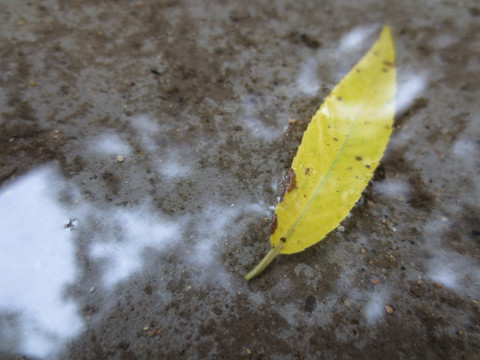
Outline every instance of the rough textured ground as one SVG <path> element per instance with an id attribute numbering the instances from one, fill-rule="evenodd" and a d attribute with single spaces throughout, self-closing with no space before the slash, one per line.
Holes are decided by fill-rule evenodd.
<path id="1" fill-rule="evenodd" d="M 238 359 L 475 359 L 480 351 L 480 179 L 479 175 L 480 121 L 480 7 L 476 1 L 170 1 L 1 1 L 0 6 L 0 270 L 0 358 L 149 359 Z M 267 252 L 269 223 L 284 177 L 310 118 L 332 88 L 371 45 L 384 23 L 391 24 L 397 50 L 399 105 L 393 137 L 375 177 L 341 229 L 301 254 L 279 257 L 263 275 L 247 284 L 242 277 Z"/>

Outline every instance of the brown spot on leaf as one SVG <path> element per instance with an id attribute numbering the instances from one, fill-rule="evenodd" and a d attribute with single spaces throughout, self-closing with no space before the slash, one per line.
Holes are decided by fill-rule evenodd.
<path id="1" fill-rule="evenodd" d="M 309 175 L 310 171 L 310 169 L 308 166 L 305 170 L 305 175 Z"/>
<path id="2" fill-rule="evenodd" d="M 277 216 L 275 213 L 270 227 L 270 235 L 273 235 L 278 225 L 278 221 Z"/>
<path id="3" fill-rule="evenodd" d="M 281 196 L 281 201 L 283 201 L 284 195 L 297 188 L 296 183 L 296 175 L 293 169 L 290 168 L 287 173 L 286 176 L 286 181 L 284 187 L 283 192 Z"/>
<path id="4" fill-rule="evenodd" d="M 357 156 L 354 158 L 358 161 L 361 161 L 362 159 L 362 157 L 361 156 Z"/>
<path id="5" fill-rule="evenodd" d="M 296 175 L 293 169 L 289 169 L 288 173 L 287 174 L 287 193 L 297 188 L 296 183 Z"/>

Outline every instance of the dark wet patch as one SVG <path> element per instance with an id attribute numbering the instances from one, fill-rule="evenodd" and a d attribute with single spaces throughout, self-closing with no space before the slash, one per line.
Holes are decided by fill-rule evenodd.
<path id="1" fill-rule="evenodd" d="M 315 297 L 311 295 L 309 295 L 305 300 L 304 309 L 305 311 L 310 313 L 314 311 L 317 305 L 317 303 Z"/>
<path id="2" fill-rule="evenodd" d="M 428 106 L 428 100 L 424 98 L 417 98 L 411 105 L 400 113 L 396 113 L 394 120 L 394 127 L 401 127 L 407 122 L 415 115 Z"/>
<path id="3" fill-rule="evenodd" d="M 106 185 L 109 190 L 109 194 L 105 195 L 108 197 L 112 194 L 117 194 L 119 190 L 121 185 L 121 181 L 117 174 L 113 173 L 109 171 L 104 171 L 102 174 L 102 178 L 105 182 Z"/>
<path id="4" fill-rule="evenodd" d="M 476 7 L 473 7 L 469 8 L 469 13 L 474 17 L 479 17 L 480 15 L 480 8 Z"/>
<path id="5" fill-rule="evenodd" d="M 305 33 L 301 33 L 295 30 L 290 32 L 287 36 L 287 38 L 291 43 L 299 45 L 301 44 L 307 46 L 308 48 L 316 50 L 322 46 L 322 43 L 314 37 L 310 35 Z"/>
<path id="6" fill-rule="evenodd" d="M 410 194 L 407 201 L 413 208 L 421 210 L 431 211 L 435 205 L 435 196 L 429 189 L 429 183 L 421 178 L 420 174 L 407 163 L 401 154 L 402 150 L 395 151 L 392 151 L 387 154 L 382 161 L 383 162 L 386 176 L 393 177 L 397 174 L 407 177 L 410 188 Z"/>
<path id="7" fill-rule="evenodd" d="M 421 209 L 429 211 L 434 208 L 435 202 L 435 197 L 428 189 L 427 185 L 422 178 L 417 174 L 413 174 L 415 175 L 410 176 L 408 181 L 412 191 L 408 199 L 408 203 L 415 209 Z"/>
<path id="8" fill-rule="evenodd" d="M 432 144 L 444 140 L 452 144 L 457 138 L 458 134 L 462 134 L 468 125 L 471 114 L 467 112 L 462 112 L 451 117 L 448 122 L 448 125 L 443 127 L 435 124 L 434 126 L 428 126 L 429 132 L 427 136 L 427 140 Z"/>
<path id="9" fill-rule="evenodd" d="M 39 128 L 36 123 L 32 122 L 23 124 L 13 120 L 5 124 L 0 125 L 0 152 L 3 156 L 0 159 L 0 164 L 1 168 L 0 175 L 0 183 L 10 179 L 13 175 L 17 176 L 23 174 L 36 165 L 46 163 L 56 159 L 63 161 L 63 155 L 57 151 L 63 146 L 64 142 L 60 134 L 56 134 Z"/>
<path id="10" fill-rule="evenodd" d="M 386 176 L 385 173 L 385 167 L 383 164 L 383 160 L 377 167 L 374 172 L 373 179 L 373 181 L 380 181 L 384 180 Z"/>
<path id="11" fill-rule="evenodd" d="M 322 46 L 321 42 L 309 35 L 304 33 L 300 34 L 300 40 L 308 47 L 312 49 L 317 49 Z"/>
<path id="12" fill-rule="evenodd" d="M 1 166 L 0 169 L 0 184 L 11 176 L 16 172 L 17 168 L 15 165 L 9 165 L 5 166 Z"/>

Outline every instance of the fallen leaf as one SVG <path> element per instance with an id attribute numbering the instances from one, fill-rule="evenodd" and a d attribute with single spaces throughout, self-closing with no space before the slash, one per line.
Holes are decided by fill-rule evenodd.
<path id="1" fill-rule="evenodd" d="M 258 265 L 244 277 L 247 281 L 259 273 L 279 254 L 291 254 L 299 252 L 323 239 L 327 234 L 338 226 L 361 196 L 381 158 L 388 142 L 392 129 L 395 106 L 396 78 L 395 65 L 395 53 L 390 28 L 385 25 L 378 39 L 366 55 L 362 58 L 329 95 L 313 117 L 305 133 L 290 170 L 284 195 L 276 208 L 270 236 L 271 249 Z"/>

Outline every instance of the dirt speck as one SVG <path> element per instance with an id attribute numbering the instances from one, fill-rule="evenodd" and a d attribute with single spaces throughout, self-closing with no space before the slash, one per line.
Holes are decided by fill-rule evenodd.
<path id="1" fill-rule="evenodd" d="M 305 299 L 304 307 L 305 311 L 310 313 L 314 311 L 317 305 L 317 302 L 314 296 L 310 295 Z"/>

